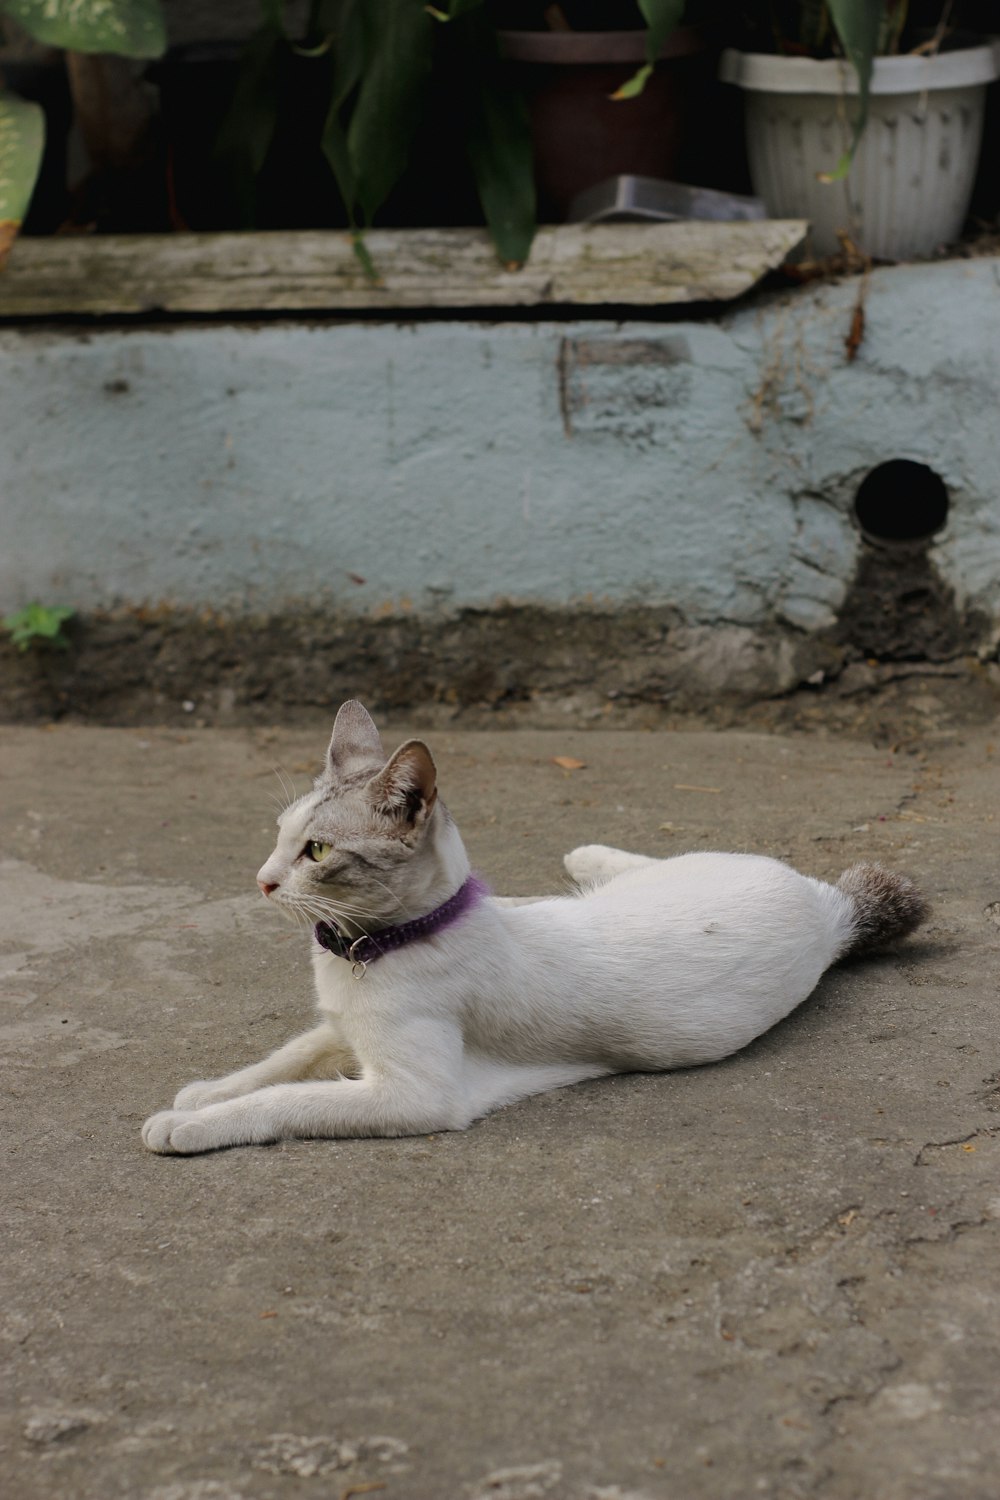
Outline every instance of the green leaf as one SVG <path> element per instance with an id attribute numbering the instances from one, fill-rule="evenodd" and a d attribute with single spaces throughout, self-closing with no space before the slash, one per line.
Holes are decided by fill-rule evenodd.
<path id="1" fill-rule="evenodd" d="M 36 641 L 48 641 L 64 648 L 68 643 L 62 635 L 62 625 L 75 615 L 73 608 L 58 606 L 43 606 L 36 602 L 32 602 L 19 612 L 4 617 L 2 624 L 9 632 L 15 645 L 24 652 Z"/>
<path id="2" fill-rule="evenodd" d="M 482 79 L 478 94 L 478 111 L 471 119 L 467 143 L 467 152 L 473 171 L 481 204 L 499 257 L 505 263 L 519 265 L 527 260 L 536 228 L 536 203 L 533 153 L 528 110 L 521 96 L 503 85 L 494 74 Z"/>
<path id="3" fill-rule="evenodd" d="M 833 172 L 822 176 L 825 181 L 841 180 L 847 174 L 868 118 L 871 76 L 885 9 L 884 0 L 826 0 L 832 21 L 845 55 L 856 71 L 859 85 L 859 100 L 858 109 L 852 122 L 852 136 L 848 149 Z"/>
<path id="4" fill-rule="evenodd" d="M 646 41 L 646 63 L 610 96 L 613 100 L 620 101 L 634 98 L 641 94 L 652 72 L 665 41 L 680 23 L 685 9 L 686 0 L 638 0 L 639 8 L 647 24 Z"/>
<path id="5" fill-rule="evenodd" d="M 355 179 L 350 157 L 346 130 L 335 107 L 331 106 L 321 136 L 321 149 L 333 173 L 352 228 L 356 228 L 356 192 Z"/>
<path id="6" fill-rule="evenodd" d="M 312 47 L 293 43 L 292 50 L 298 56 L 309 59 L 315 59 L 326 55 L 331 50 L 332 40 L 328 38 Z"/>
<path id="7" fill-rule="evenodd" d="M 21 99 L 15 95 L 0 91 L 0 269 L 4 262 L 29 205 L 41 162 L 44 146 L 45 124 L 43 111 L 38 105 Z"/>
<path id="8" fill-rule="evenodd" d="M 680 23 L 685 9 L 686 0 L 638 0 L 639 8 L 647 24 L 646 51 L 647 61 L 650 65 L 654 65 L 667 39 Z"/>
<path id="9" fill-rule="evenodd" d="M 160 57 L 166 48 L 166 31 L 160 0 L 2 0 L 2 10 L 18 23 L 36 40 L 49 45 L 87 53 L 110 53 L 137 58 Z"/>
<path id="10" fill-rule="evenodd" d="M 248 227 L 255 222 L 256 196 L 255 180 L 264 166 L 277 125 L 279 101 L 279 78 L 282 48 L 287 45 L 282 31 L 268 21 L 252 36 L 241 56 L 237 80 L 232 99 L 216 138 L 215 155 L 227 159 L 241 220 Z"/>
<path id="11" fill-rule="evenodd" d="M 268 23 L 261 27 L 251 38 L 242 54 L 237 81 L 231 103 L 218 134 L 217 149 L 221 154 L 243 157 L 255 175 L 262 169 L 272 140 L 277 120 L 279 51 L 284 41 L 283 34 Z"/>
<path id="12" fill-rule="evenodd" d="M 406 167 L 411 140 L 418 123 L 431 66 L 434 23 L 418 0 L 369 0 L 363 10 L 366 62 L 347 132 L 349 156 L 355 179 L 357 200 L 368 224 Z"/>
<path id="13" fill-rule="evenodd" d="M 532 135 L 527 105 L 501 62 L 495 26 L 483 7 L 469 7 L 449 31 L 452 67 L 449 76 L 454 78 L 454 126 L 463 140 L 481 204 L 499 258 L 509 266 L 519 266 L 528 258 L 536 227 L 536 207 Z"/>
<path id="14" fill-rule="evenodd" d="M 352 0 L 344 0 L 335 19 L 331 95 L 329 108 L 321 137 L 321 148 L 334 174 L 352 229 L 356 227 L 357 192 L 355 174 L 342 115 L 343 108 L 358 86 L 366 64 L 365 31 L 361 7 Z"/>
<path id="15" fill-rule="evenodd" d="M 373 284 L 378 285 L 382 284 L 378 271 L 366 244 L 363 235 L 360 231 L 355 230 L 351 235 L 352 250 L 366 277 Z"/>
<path id="16" fill-rule="evenodd" d="M 479 7 L 483 4 L 485 0 L 449 0 L 447 7 L 443 8 L 428 4 L 424 7 L 434 19 L 440 22 L 445 23 Z"/>
<path id="17" fill-rule="evenodd" d="M 624 83 L 609 97 L 615 101 L 627 100 L 636 97 L 641 94 L 654 69 L 651 64 L 645 64 L 630 78 Z"/>

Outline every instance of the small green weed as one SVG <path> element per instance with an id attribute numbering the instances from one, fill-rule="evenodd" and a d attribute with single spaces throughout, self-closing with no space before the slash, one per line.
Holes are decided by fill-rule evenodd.
<path id="1" fill-rule="evenodd" d="M 72 608 L 61 606 L 44 606 L 36 602 L 31 602 L 24 609 L 3 618 L 3 625 L 10 634 L 15 645 L 22 651 L 28 650 L 32 645 L 46 643 L 65 649 L 69 644 L 63 632 L 63 625 L 76 614 Z"/>

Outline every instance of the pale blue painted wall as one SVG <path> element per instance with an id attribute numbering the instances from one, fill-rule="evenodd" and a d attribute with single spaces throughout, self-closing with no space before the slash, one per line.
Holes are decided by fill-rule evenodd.
<path id="1" fill-rule="evenodd" d="M 867 286 L 867 336 L 853 365 L 843 347 L 860 284 L 857 279 L 759 299 L 714 321 L 488 325 L 468 322 L 220 325 L 122 329 L 8 329 L 0 332 L 0 491 L 3 507 L 0 608 L 12 610 L 33 597 L 86 609 L 141 602 L 271 612 L 306 600 L 361 611 L 489 605 L 502 598 L 565 604 L 584 599 L 675 604 L 693 621 L 828 625 L 852 576 L 858 542 L 849 511 L 858 482 L 875 463 L 901 456 L 934 466 L 952 493 L 951 521 L 932 552 L 961 598 L 1000 616 L 1000 261 L 984 259 L 879 270 Z"/>

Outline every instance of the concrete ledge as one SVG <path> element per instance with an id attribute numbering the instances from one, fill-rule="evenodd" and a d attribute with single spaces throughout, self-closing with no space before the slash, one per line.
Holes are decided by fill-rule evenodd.
<path id="1" fill-rule="evenodd" d="M 553 672 L 600 679 L 608 652 L 636 662 L 637 693 L 687 693 L 692 681 L 683 631 L 725 630 L 701 691 L 725 692 L 780 692 L 834 658 L 936 659 L 994 652 L 1000 620 L 1000 531 L 994 433 L 1000 397 L 1000 264 L 985 259 L 893 268 L 859 279 L 764 296 L 719 318 L 670 322 L 344 324 L 4 330 L 0 340 L 5 419 L 0 436 L 5 548 L 0 563 L 0 606 L 7 612 L 33 599 L 74 605 L 104 640 L 102 619 L 176 618 L 190 664 L 200 659 L 193 619 L 225 620 L 233 642 L 247 626 L 258 687 L 304 676 L 286 665 L 285 624 L 302 643 L 342 643 L 346 680 L 367 660 L 369 695 L 396 702 L 398 679 L 418 702 L 428 687 L 460 696 L 479 671 L 499 696 L 545 688 Z M 911 548 L 870 546 L 852 512 L 859 483 L 884 461 L 903 458 L 925 464 L 945 485 L 950 506 L 945 527 Z M 641 618 L 633 649 L 610 621 Z M 860 298 L 867 314 L 861 347 L 849 346 Z M 159 667 L 149 658 L 136 681 L 155 684 Z"/>

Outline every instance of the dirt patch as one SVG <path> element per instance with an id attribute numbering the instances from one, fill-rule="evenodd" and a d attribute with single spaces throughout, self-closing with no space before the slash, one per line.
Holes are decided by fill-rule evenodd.
<path id="1" fill-rule="evenodd" d="M 619 700 L 695 708 L 718 694 L 746 701 L 786 689 L 821 660 L 808 642 L 736 628 L 691 628 L 670 609 L 559 610 L 511 606 L 488 611 L 465 610 L 448 616 L 330 617 L 305 609 L 271 617 L 230 619 L 178 611 L 129 611 L 78 619 L 69 633 L 69 649 L 16 653 L 5 642 L 6 668 L 0 714 L 10 721 L 69 717 L 104 723 L 183 722 L 190 713 L 208 722 L 273 722 L 356 695 L 385 711 L 437 704 L 450 708 L 495 708 L 576 693 L 599 705 Z"/>
<path id="2" fill-rule="evenodd" d="M 967 654 L 947 662 L 889 663 L 858 661 L 849 663 L 840 674 L 817 686 L 805 685 L 780 698 L 753 704 L 729 718 L 705 721 L 731 727 L 759 728 L 768 732 L 809 731 L 827 736 L 844 735 L 891 747 L 917 746 L 932 738 L 952 734 L 969 726 L 988 724 L 1000 714 L 1000 667 Z"/>
<path id="3" fill-rule="evenodd" d="M 988 636 L 988 621 L 976 612 L 958 610 L 953 589 L 942 579 L 927 552 L 927 541 L 880 545 L 866 540 L 861 549 L 856 574 L 841 611 L 834 641 L 850 655 L 886 661 L 948 661 Z"/>
<path id="4" fill-rule="evenodd" d="M 977 659 L 967 644 L 979 624 L 958 618 L 939 585 L 891 553 L 864 562 L 843 614 L 839 639 L 823 640 L 794 631 L 687 625 L 670 609 L 556 610 L 513 606 L 441 617 L 319 618 L 313 609 L 267 618 L 228 619 L 176 611 L 126 611 L 74 620 L 68 650 L 15 651 L 8 640 L 0 644 L 0 718 L 7 722 L 73 721 L 106 724 L 242 725 L 303 723 L 325 715 L 344 698 L 358 695 L 380 714 L 416 717 L 426 725 L 459 722 L 469 727 L 541 727 L 571 723 L 626 727 L 735 726 L 851 733 L 881 742 L 911 741 L 939 728 L 989 720 L 1000 710 L 1000 667 Z M 895 659 L 913 648 L 921 659 Z"/>

